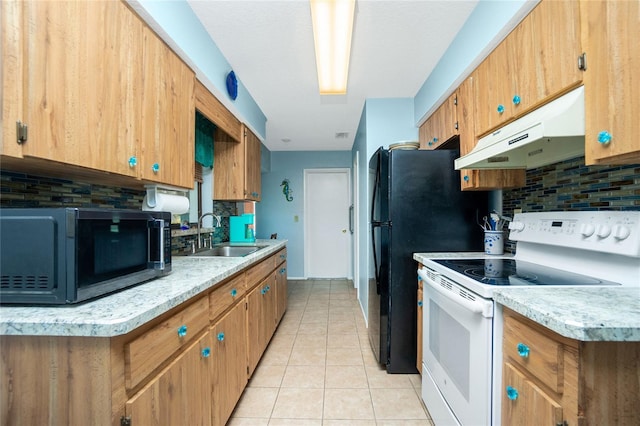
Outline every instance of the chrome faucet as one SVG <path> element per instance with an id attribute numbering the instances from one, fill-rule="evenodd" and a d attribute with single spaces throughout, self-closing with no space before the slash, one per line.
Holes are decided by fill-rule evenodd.
<path id="1" fill-rule="evenodd" d="M 198 248 L 202 248 L 201 231 L 201 223 L 203 218 L 207 216 L 212 216 L 215 220 L 214 227 L 220 227 L 221 225 L 220 220 L 221 222 L 221 216 L 215 214 L 211 212 L 207 213 L 205 213 L 200 216 L 197 223 L 197 236 Z"/>

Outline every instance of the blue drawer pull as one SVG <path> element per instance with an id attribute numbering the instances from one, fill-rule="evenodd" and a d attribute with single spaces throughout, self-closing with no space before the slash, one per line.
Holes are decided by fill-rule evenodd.
<path id="1" fill-rule="evenodd" d="M 515 401 L 518 397 L 518 390 L 510 386 L 507 386 L 506 388 L 507 396 L 510 400 Z"/>
<path id="2" fill-rule="evenodd" d="M 522 343 L 518 343 L 517 348 L 518 352 L 520 356 L 526 358 L 528 357 L 530 352 L 530 348 L 526 345 Z"/>
<path id="3" fill-rule="evenodd" d="M 181 325 L 183 326 L 179 327 L 177 332 L 179 337 L 183 337 L 186 336 L 187 332 L 187 326 L 185 325 Z"/>

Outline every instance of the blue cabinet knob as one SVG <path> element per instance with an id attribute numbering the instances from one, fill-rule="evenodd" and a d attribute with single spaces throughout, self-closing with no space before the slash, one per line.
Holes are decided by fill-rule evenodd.
<path id="1" fill-rule="evenodd" d="M 431 142 L 430 140 L 427 144 L 428 146 L 432 146 L 433 144 L 432 140 Z"/>
<path id="2" fill-rule="evenodd" d="M 519 105 L 521 101 L 521 97 L 520 96 L 516 94 L 513 98 L 512 101 L 514 105 Z"/>
<path id="3" fill-rule="evenodd" d="M 438 138 L 436 137 L 434 137 L 433 140 L 434 143 L 437 143 L 438 142 Z"/>
<path id="4" fill-rule="evenodd" d="M 502 104 L 499 104 L 497 108 L 497 112 L 500 114 L 502 114 L 504 112 L 505 108 Z"/>
<path id="5" fill-rule="evenodd" d="M 217 336 L 217 340 L 221 342 L 224 341 L 225 336 L 223 332 L 219 332 Z"/>
<path id="6" fill-rule="evenodd" d="M 208 358 L 210 355 L 210 348 L 208 347 L 202 349 L 201 354 L 203 358 Z"/>
<path id="7" fill-rule="evenodd" d="M 183 325 L 178 328 L 177 333 L 179 337 L 183 337 L 186 336 L 187 332 L 187 326 L 185 325 Z"/>
<path id="8" fill-rule="evenodd" d="M 283 275 L 286 273 L 286 268 L 282 268 L 280 271 L 280 274 Z"/>
<path id="9" fill-rule="evenodd" d="M 262 288 L 261 290 L 261 294 L 264 295 L 266 292 L 266 288 Z"/>
<path id="10" fill-rule="evenodd" d="M 158 163 L 154 163 L 151 168 L 154 173 L 158 173 L 158 172 L 160 168 L 159 164 Z"/>
<path id="11" fill-rule="evenodd" d="M 530 348 L 526 345 L 522 343 L 518 343 L 517 348 L 518 354 L 522 357 L 528 357 L 530 352 Z"/>
<path id="12" fill-rule="evenodd" d="M 601 131 L 598 135 L 598 142 L 604 145 L 606 145 L 610 143 L 611 142 L 612 136 L 609 132 L 605 131 Z"/>
<path id="13" fill-rule="evenodd" d="M 510 386 L 507 386 L 506 389 L 507 397 L 511 400 L 513 401 L 517 399 L 518 397 L 518 390 Z"/>
<path id="14" fill-rule="evenodd" d="M 470 178 L 469 177 L 468 175 L 465 175 L 463 178 L 464 181 L 467 182 L 468 182 Z"/>
<path id="15" fill-rule="evenodd" d="M 418 307 L 422 307 L 423 305 L 423 301 L 421 300 L 420 299 L 417 303 Z"/>
<path id="16" fill-rule="evenodd" d="M 132 168 L 136 166 L 137 164 L 137 158 L 134 156 L 133 156 L 129 158 L 128 163 L 130 168 Z"/>

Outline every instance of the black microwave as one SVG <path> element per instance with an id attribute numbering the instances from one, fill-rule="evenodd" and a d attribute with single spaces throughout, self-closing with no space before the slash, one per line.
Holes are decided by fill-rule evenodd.
<path id="1" fill-rule="evenodd" d="M 91 299 L 165 275 L 171 271 L 171 213 L 132 210 L 77 208 L 44 208 L 12 209 L 0 209 L 0 304 L 41 304 L 48 305 L 77 303 Z"/>

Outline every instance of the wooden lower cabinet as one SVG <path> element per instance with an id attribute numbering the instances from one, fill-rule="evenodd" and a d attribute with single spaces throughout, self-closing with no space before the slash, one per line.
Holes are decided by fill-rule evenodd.
<path id="1" fill-rule="evenodd" d="M 0 336 L 0 424 L 5 425 L 121 425 L 124 420 L 133 426 L 166 425 L 205 425 L 222 426 L 227 422 L 250 377 L 275 331 L 278 319 L 284 312 L 286 301 L 286 281 L 286 274 L 281 274 L 280 269 L 286 269 L 286 251 L 282 250 L 221 283 L 206 294 L 201 294 L 126 335 L 105 337 Z"/>
<path id="2" fill-rule="evenodd" d="M 261 283 L 248 293 L 247 300 L 248 340 L 247 344 L 248 350 L 248 360 L 249 376 L 252 375 L 274 332 L 276 327 L 275 319 L 276 303 L 276 298 L 275 275 L 270 273 Z"/>
<path id="3" fill-rule="evenodd" d="M 133 425 L 140 425 L 151 426 L 187 424 L 192 425 L 211 425 L 211 394 L 212 384 L 211 365 L 214 360 L 211 354 L 211 338 L 208 331 L 187 349 L 131 399 L 126 402 L 126 416 L 132 419 Z"/>
<path id="4" fill-rule="evenodd" d="M 502 424 L 509 425 L 635 425 L 640 424 L 640 412 L 638 395 L 640 395 L 640 342 L 589 342 L 573 340 L 562 336 L 506 308 L 504 314 L 502 402 Z"/>
<path id="5" fill-rule="evenodd" d="M 245 318 L 246 307 L 244 303 L 239 303 L 211 328 L 211 358 L 213 395 L 212 395 L 213 425 L 224 425 L 229 418 L 248 381 L 247 368 L 247 347 L 246 343 L 247 325 Z"/>

